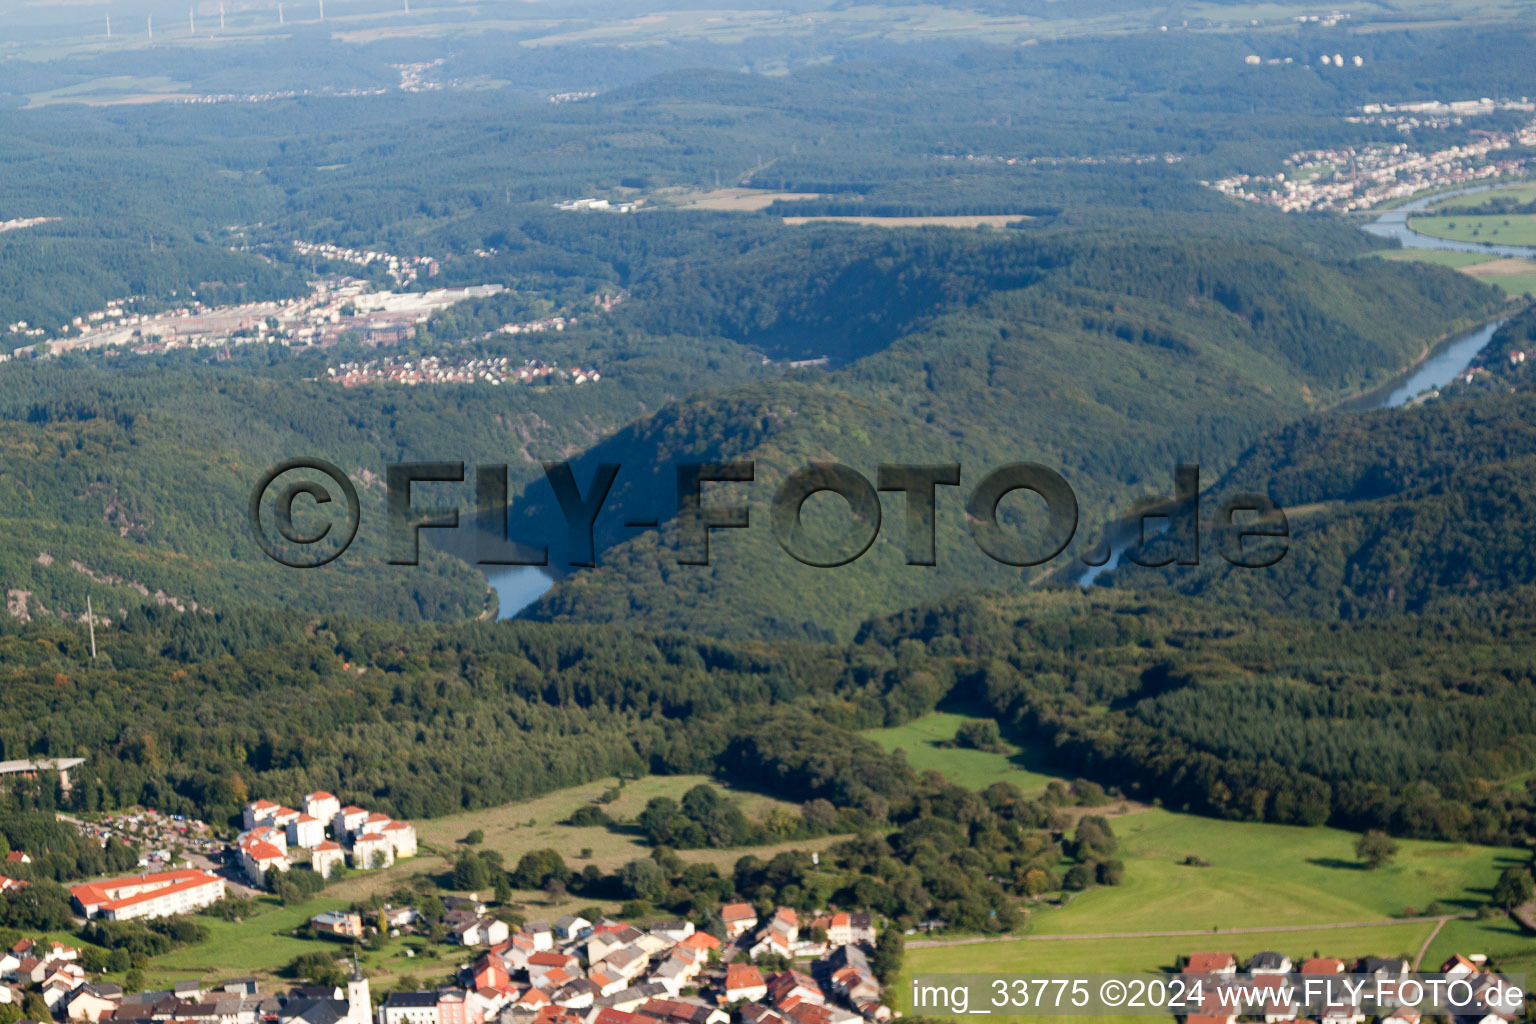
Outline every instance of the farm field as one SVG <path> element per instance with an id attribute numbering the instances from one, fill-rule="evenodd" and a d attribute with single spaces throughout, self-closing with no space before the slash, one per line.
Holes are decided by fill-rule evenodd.
<path id="1" fill-rule="evenodd" d="M 1527 295 L 1536 293 L 1536 260 L 1508 258 L 1494 260 L 1467 268 L 1464 272 L 1484 280 L 1512 295 Z"/>
<path id="2" fill-rule="evenodd" d="M 1397 261 L 1423 262 L 1453 268 L 1500 288 L 1510 295 L 1536 294 L 1536 261 L 1516 258 L 1502 258 L 1493 253 L 1485 254 L 1444 250 L 1406 249 L 1384 251 L 1378 254 L 1382 258 Z"/>
<path id="3" fill-rule="evenodd" d="M 820 193 L 803 193 L 772 191 L 743 187 L 684 192 L 676 195 L 659 197 L 659 203 L 667 206 L 684 209 L 737 212 L 749 212 L 761 210 L 778 201 L 790 202 L 820 198 Z"/>
<path id="4" fill-rule="evenodd" d="M 937 226 L 957 228 L 1002 227 L 1016 222 L 1033 219 L 1030 215 L 1015 214 L 1011 215 L 903 216 L 811 216 L 782 218 L 786 225 L 800 225 L 812 223 L 843 223 L 867 226 L 898 227 Z"/>
<path id="5" fill-rule="evenodd" d="M 1482 902 L 1503 867 L 1526 861 L 1520 850 L 1400 839 L 1398 855 L 1391 864 L 1372 872 L 1359 867 L 1353 851 L 1355 834 L 1338 830 L 1216 820 L 1150 809 L 1112 820 L 1125 866 L 1125 884 L 1082 892 L 1066 908 L 1043 911 L 1034 919 L 1032 934 L 1069 934 L 1362 922 L 1424 912 L 1430 902 L 1439 902 L 1446 913 L 1466 913 Z M 1191 855 L 1205 860 L 1209 867 L 1186 866 L 1180 862 Z"/>
<path id="6" fill-rule="evenodd" d="M 953 740 L 956 730 L 971 718 L 959 713 L 933 712 L 898 727 L 867 731 L 863 734 L 889 751 L 903 749 L 910 765 L 918 772 L 938 770 L 956 784 L 979 790 L 995 782 L 1009 782 L 1028 794 L 1039 791 L 1057 776 L 1042 772 L 1037 759 L 1028 751 L 1004 741 L 1006 752 L 1000 753 L 939 745 Z"/>

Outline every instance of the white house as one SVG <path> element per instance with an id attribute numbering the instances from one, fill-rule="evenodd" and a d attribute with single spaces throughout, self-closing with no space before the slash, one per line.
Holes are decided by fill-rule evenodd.
<path id="1" fill-rule="evenodd" d="M 337 866 L 343 865 L 345 861 L 345 855 L 340 845 L 331 840 L 324 840 L 311 848 L 310 863 L 311 868 L 323 878 L 327 878 L 331 876 Z"/>
<path id="2" fill-rule="evenodd" d="M 304 811 L 310 816 L 317 819 L 323 823 L 330 822 L 342 808 L 338 798 L 332 794 L 323 790 L 307 794 L 304 798 Z"/>
<path id="3" fill-rule="evenodd" d="M 312 849 L 325 841 L 325 833 L 323 821 L 307 813 L 302 813 L 286 824 L 286 839 L 290 846 L 305 849 Z"/>
<path id="4" fill-rule="evenodd" d="M 382 827 L 381 834 L 392 844 L 397 858 L 407 858 L 415 856 L 417 852 L 417 839 L 413 826 L 407 822 L 399 821 L 391 821 Z"/>
<path id="5" fill-rule="evenodd" d="M 380 868 L 391 866 L 394 862 L 394 848 L 390 842 L 378 833 L 364 833 L 355 840 L 352 849 L 352 862 L 354 867 L 365 869 Z"/>
<path id="6" fill-rule="evenodd" d="M 332 835 L 339 840 L 357 831 L 368 816 L 368 811 L 354 806 L 346 806 L 337 811 L 332 822 Z"/>
<path id="7" fill-rule="evenodd" d="M 246 803 L 243 813 L 243 828 L 248 831 L 253 829 L 259 825 L 270 824 L 272 816 L 276 811 L 280 809 L 280 805 L 266 800 L 257 800 Z"/>
<path id="8" fill-rule="evenodd" d="M 289 871 L 289 863 L 285 852 L 272 843 L 260 840 L 249 840 L 239 845 L 242 867 L 248 878 L 256 885 L 263 884 L 266 871 L 272 868 L 282 871 Z"/>

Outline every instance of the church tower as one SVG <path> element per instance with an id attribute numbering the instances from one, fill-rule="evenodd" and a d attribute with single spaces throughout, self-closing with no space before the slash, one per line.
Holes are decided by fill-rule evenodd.
<path id="1" fill-rule="evenodd" d="M 354 954 L 354 969 L 347 983 L 347 993 L 348 1011 L 345 1024 L 371 1024 L 371 1000 L 369 982 L 359 969 L 355 952 Z"/>

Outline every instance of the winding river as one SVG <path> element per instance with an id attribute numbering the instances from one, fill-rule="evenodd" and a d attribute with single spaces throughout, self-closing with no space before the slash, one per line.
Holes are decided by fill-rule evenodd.
<path id="1" fill-rule="evenodd" d="M 1501 319 L 1484 325 L 1439 348 L 1420 364 L 1397 386 L 1362 408 L 1393 408 L 1401 406 L 1425 391 L 1445 385 L 1465 370 L 1505 321 Z M 1396 238 L 1406 248 L 1461 251 L 1508 257 L 1536 258 L 1536 247 L 1471 243 L 1437 238 L 1413 230 L 1408 224 L 1409 217 L 1436 203 L 1458 196 L 1488 191 L 1495 186 L 1482 185 L 1424 196 L 1382 213 L 1361 228 L 1377 237 Z M 1108 559 L 1103 565 L 1087 568 L 1077 581 L 1080 586 L 1089 587 L 1104 573 L 1117 567 L 1132 538 L 1123 533 L 1114 543 Z M 1158 520 L 1166 530 L 1167 520 Z"/>
<path id="2" fill-rule="evenodd" d="M 1398 239 L 1404 247 L 1485 253 L 1493 255 L 1536 259 L 1536 247 L 1482 244 L 1440 239 L 1414 231 L 1407 223 L 1409 216 L 1447 198 L 1486 191 L 1494 186 L 1483 185 L 1425 196 L 1381 213 L 1362 228 L 1378 237 Z M 1448 384 L 1471 363 L 1503 321 L 1486 324 L 1440 348 L 1420 365 L 1397 387 L 1392 389 L 1369 407 L 1386 408 L 1401 406 L 1423 391 Z M 552 588 L 555 579 L 540 567 L 524 566 L 488 571 L 486 580 L 498 595 L 498 618 L 511 618 Z M 1118 567 L 1128 538 L 1118 538 L 1105 564 L 1087 568 L 1078 579 L 1079 586 L 1091 586 L 1102 574 Z"/>

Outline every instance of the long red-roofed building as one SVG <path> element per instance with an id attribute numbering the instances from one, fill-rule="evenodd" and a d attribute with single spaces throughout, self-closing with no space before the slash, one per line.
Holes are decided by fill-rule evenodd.
<path id="1" fill-rule="evenodd" d="M 185 870 L 125 877 L 81 885 L 70 889 L 74 901 L 87 918 L 101 917 L 111 921 L 135 918 L 154 918 L 186 913 L 211 905 L 225 896 L 225 882 L 218 876 L 201 870 Z"/>

